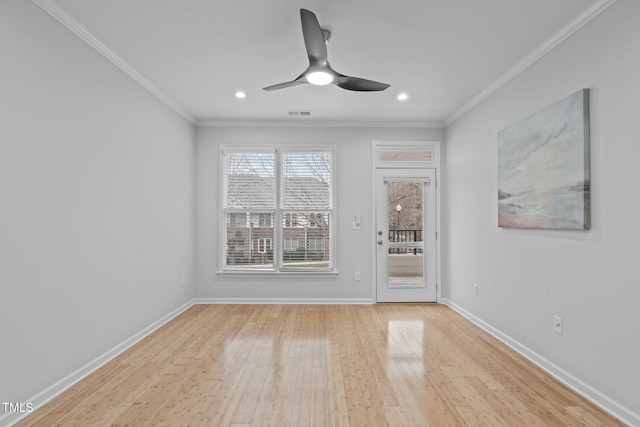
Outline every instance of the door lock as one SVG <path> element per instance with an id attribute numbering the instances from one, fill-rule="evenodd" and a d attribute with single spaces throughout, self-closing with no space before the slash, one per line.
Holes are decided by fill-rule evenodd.
<path id="1" fill-rule="evenodd" d="M 378 230 L 378 235 L 381 236 L 383 235 L 383 231 L 381 229 L 379 232 Z"/>

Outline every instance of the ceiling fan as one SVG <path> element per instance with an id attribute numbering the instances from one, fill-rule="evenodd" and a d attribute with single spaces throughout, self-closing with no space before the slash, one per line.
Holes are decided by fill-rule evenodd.
<path id="1" fill-rule="evenodd" d="M 274 85 L 263 88 L 264 90 L 269 91 L 305 84 L 323 85 L 334 84 L 346 90 L 359 91 L 383 91 L 391 85 L 361 78 L 343 75 L 333 70 L 327 59 L 327 44 L 331 35 L 329 31 L 321 29 L 316 16 L 313 12 L 305 9 L 300 9 L 301 20 L 304 40 L 309 61 L 309 65 L 303 73 L 292 81 Z"/>

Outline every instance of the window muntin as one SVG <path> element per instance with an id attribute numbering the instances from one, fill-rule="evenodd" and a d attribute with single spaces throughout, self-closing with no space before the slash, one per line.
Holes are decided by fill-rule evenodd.
<path id="1" fill-rule="evenodd" d="M 225 257 L 222 262 L 222 270 L 307 271 L 331 271 L 333 267 L 333 177 L 333 150 L 329 148 L 303 151 L 299 150 L 222 147 L 222 210 L 226 220 L 226 241 L 222 242 Z"/>

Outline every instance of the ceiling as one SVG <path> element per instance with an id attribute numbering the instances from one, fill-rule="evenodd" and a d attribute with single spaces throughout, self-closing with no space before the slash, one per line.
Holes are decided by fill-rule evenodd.
<path id="1" fill-rule="evenodd" d="M 545 45 L 550 48 L 550 42 L 601 0 L 269 0 L 34 0 L 86 39 L 91 37 L 95 46 L 194 123 L 298 120 L 324 122 L 407 123 L 431 125 L 447 124 L 471 106 L 474 99 L 512 74 Z M 332 31 L 328 46 L 329 60 L 337 72 L 391 84 L 384 92 L 351 92 L 332 85 L 322 87 L 305 85 L 270 92 L 262 91 L 263 87 L 292 80 L 305 70 L 308 63 L 302 34 L 299 9 L 303 7 L 315 12 L 322 28 Z M 311 117 L 291 117 L 288 110 L 312 110 Z M 402 91 L 411 97 L 402 102 L 395 99 Z M 240 89 L 248 95 L 239 100 L 233 95 Z"/>

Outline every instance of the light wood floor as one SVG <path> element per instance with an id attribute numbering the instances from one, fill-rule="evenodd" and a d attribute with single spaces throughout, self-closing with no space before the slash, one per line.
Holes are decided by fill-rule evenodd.
<path id="1" fill-rule="evenodd" d="M 22 421 L 19 426 L 333 426 L 528 426 L 619 426 L 623 425 L 572 392 L 492 337 L 445 306 L 418 304 L 371 305 L 196 305 Z"/>

